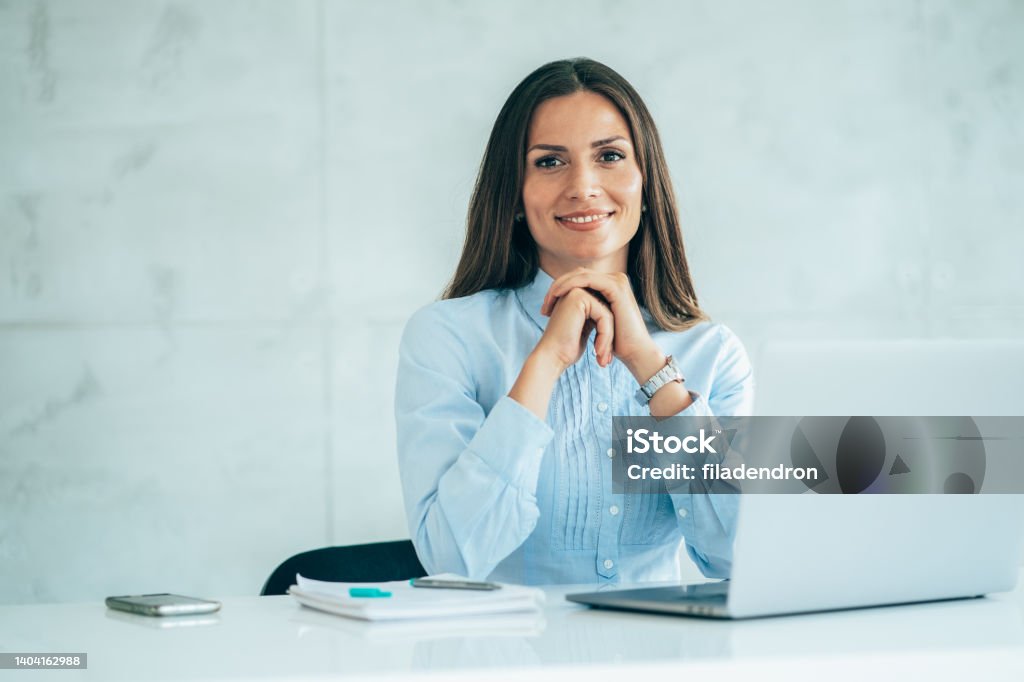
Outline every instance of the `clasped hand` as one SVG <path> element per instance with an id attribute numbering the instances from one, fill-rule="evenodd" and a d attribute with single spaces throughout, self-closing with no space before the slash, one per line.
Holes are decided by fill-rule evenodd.
<path id="1" fill-rule="evenodd" d="M 648 331 L 626 273 L 602 273 L 583 268 L 579 268 L 560 277 L 553 282 L 542 305 L 541 313 L 551 318 L 536 349 L 549 353 L 565 368 L 581 359 L 590 334 L 596 327 L 595 352 L 598 364 L 606 368 L 616 356 L 632 370 L 636 360 L 641 357 L 660 356 L 660 351 Z"/>

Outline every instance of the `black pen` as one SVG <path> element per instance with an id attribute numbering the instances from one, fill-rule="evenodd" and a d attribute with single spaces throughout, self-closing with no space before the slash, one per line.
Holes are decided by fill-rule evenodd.
<path id="1" fill-rule="evenodd" d="M 502 586 L 498 583 L 455 580 L 451 580 L 431 578 L 416 578 L 409 581 L 413 587 L 422 588 L 456 589 L 465 590 L 478 590 L 487 591 L 500 589 Z"/>

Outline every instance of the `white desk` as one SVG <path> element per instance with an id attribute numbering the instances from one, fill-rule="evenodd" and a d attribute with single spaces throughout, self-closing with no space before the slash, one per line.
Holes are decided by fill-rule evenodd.
<path id="1" fill-rule="evenodd" d="M 1024 680 L 1024 589 L 974 600 L 731 622 L 591 610 L 563 601 L 564 588 L 550 589 L 544 615 L 526 617 L 508 625 L 504 634 L 475 629 L 446 633 L 438 626 L 425 626 L 418 632 L 397 632 L 386 626 L 359 623 L 300 607 L 289 597 L 224 597 L 222 612 L 193 621 L 148 618 L 107 610 L 102 603 L 0 606 L 0 652 L 88 652 L 88 670 L 0 670 L 0 679 L 59 680 L 252 680 L 353 678 L 398 679 L 585 679 L 590 681 L 723 679 L 852 680 L 872 679 Z"/>

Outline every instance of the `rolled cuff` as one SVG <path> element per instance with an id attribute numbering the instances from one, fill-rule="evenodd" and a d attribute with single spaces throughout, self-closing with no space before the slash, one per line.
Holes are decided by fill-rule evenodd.
<path id="1" fill-rule="evenodd" d="M 505 396 L 496 403 L 487 417 L 466 448 L 513 486 L 533 493 L 536 489 L 543 452 L 553 437 L 553 431 L 547 424 L 511 397 Z"/>
<path id="2" fill-rule="evenodd" d="M 686 417 L 705 416 L 712 416 L 712 412 L 708 403 L 702 395 L 696 391 L 688 390 L 689 395 L 691 400 L 691 404 L 681 411 L 672 416 Z M 650 416 L 650 408 L 649 403 L 646 407 L 646 414 Z"/>

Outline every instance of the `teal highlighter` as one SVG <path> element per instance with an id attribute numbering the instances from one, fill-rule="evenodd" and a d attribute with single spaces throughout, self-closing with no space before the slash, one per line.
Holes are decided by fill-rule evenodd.
<path id="1" fill-rule="evenodd" d="M 392 596 L 392 592 L 383 591 L 378 588 L 357 588 L 349 588 L 349 596 L 356 598 L 388 598 Z"/>

